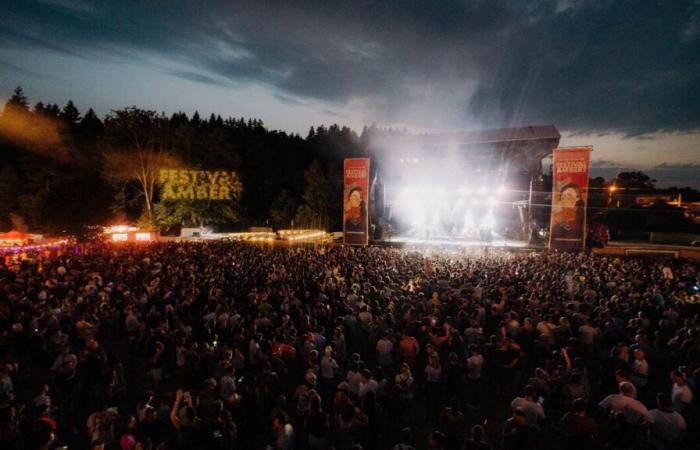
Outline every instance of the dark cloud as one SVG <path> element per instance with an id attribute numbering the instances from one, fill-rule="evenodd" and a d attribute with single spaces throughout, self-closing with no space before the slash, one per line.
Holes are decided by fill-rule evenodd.
<path id="1" fill-rule="evenodd" d="M 167 69 L 163 71 L 170 75 L 176 76 L 176 77 L 195 82 L 212 85 L 223 87 L 230 87 L 229 85 L 206 75 L 185 70 L 177 70 Z"/>
<path id="2" fill-rule="evenodd" d="M 589 166 L 593 169 L 602 169 L 619 168 L 620 164 L 614 161 L 606 160 L 602 160 L 598 159 L 600 160 L 592 160 Z"/>
<path id="3" fill-rule="evenodd" d="M 12 63 L 0 59 L 0 69 L 4 72 L 8 72 L 8 73 L 12 72 L 20 74 L 23 76 L 29 76 L 39 78 L 46 78 L 46 74 L 42 74 L 29 70 L 27 70 Z"/>
<path id="4" fill-rule="evenodd" d="M 481 0 L 428 2 L 420 0 L 391 1 L 179 2 L 170 0 L 93 2 L 85 0 L 45 0 L 41 2 L 11 1 L 0 21 L 0 34 L 5 46 L 38 47 L 59 52 L 94 55 L 117 54 L 121 59 L 143 52 L 171 59 L 178 67 L 187 63 L 198 70 L 172 70 L 171 75 L 208 84 L 218 84 L 220 79 L 264 84 L 289 101 L 324 101 L 341 110 L 344 105 L 361 105 L 378 122 L 402 122 L 420 126 L 461 126 L 478 123 L 494 126 L 550 122 L 573 132 L 621 132 L 629 136 L 657 131 L 697 131 L 700 121 L 700 3 L 696 0 L 543 0 L 534 2 Z"/>

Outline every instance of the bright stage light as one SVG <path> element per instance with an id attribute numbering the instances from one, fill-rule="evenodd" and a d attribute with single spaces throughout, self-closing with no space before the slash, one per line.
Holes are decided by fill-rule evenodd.
<path id="1" fill-rule="evenodd" d="M 474 228 L 475 227 L 474 218 L 474 217 L 471 210 L 467 209 L 464 216 L 464 223 L 463 227 L 464 231 L 470 230 Z"/>
<path id="2" fill-rule="evenodd" d="M 495 220 L 493 212 L 490 208 L 482 220 L 482 227 L 492 231 L 495 226 Z"/>
<path id="3" fill-rule="evenodd" d="M 422 209 L 418 209 L 414 211 L 414 215 L 412 218 L 411 223 L 412 227 L 417 228 L 422 227 L 425 223 L 425 213 Z"/>
<path id="4" fill-rule="evenodd" d="M 507 221 L 500 216 L 509 212 L 502 208 L 506 198 L 503 194 L 510 191 L 496 179 L 490 180 L 482 178 L 472 180 L 463 177 L 450 179 L 427 174 L 424 178 L 394 186 L 386 192 L 394 193 L 388 195 L 393 217 L 396 221 L 396 229 L 398 233 L 422 239 L 478 239 L 483 230 L 496 231 L 496 226 L 506 225 Z"/>

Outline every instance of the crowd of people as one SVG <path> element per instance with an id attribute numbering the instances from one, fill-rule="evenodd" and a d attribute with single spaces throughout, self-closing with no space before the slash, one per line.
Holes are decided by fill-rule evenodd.
<path id="1" fill-rule="evenodd" d="M 699 271 L 693 262 L 616 258 L 582 254 L 419 251 L 374 247 L 253 245 L 229 242 L 201 243 L 91 244 L 47 257 L 32 257 L 0 266 L 0 449 L 242 449 L 317 450 L 434 449 L 438 450 L 535 449 L 669 449 L 698 448 L 700 361 Z"/>

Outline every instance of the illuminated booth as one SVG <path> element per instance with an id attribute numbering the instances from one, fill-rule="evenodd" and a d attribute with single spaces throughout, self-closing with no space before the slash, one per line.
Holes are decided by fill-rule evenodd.
<path id="1" fill-rule="evenodd" d="M 5 233 L 0 233 L 0 247 L 17 246 L 26 244 L 36 239 L 39 236 L 28 233 L 26 233 L 15 230 L 10 231 Z"/>
<path id="2" fill-rule="evenodd" d="M 551 193 L 546 181 L 550 168 L 542 168 L 559 143 L 561 135 L 554 125 L 545 125 L 466 132 L 414 135 L 386 135 L 373 140 L 372 149 L 377 168 L 372 181 L 370 212 L 375 230 L 375 238 L 402 238 L 420 240 L 475 240 L 508 239 L 527 240 L 547 226 Z"/>
<path id="3" fill-rule="evenodd" d="M 140 228 L 124 225 L 117 225 L 113 226 L 107 227 L 104 230 L 104 234 L 108 240 L 115 243 L 132 242 L 148 242 L 157 241 L 159 236 L 157 232 L 139 229 Z"/>

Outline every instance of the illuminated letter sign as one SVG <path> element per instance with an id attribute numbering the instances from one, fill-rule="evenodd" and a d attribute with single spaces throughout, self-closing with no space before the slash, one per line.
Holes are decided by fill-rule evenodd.
<path id="1" fill-rule="evenodd" d="M 242 189 L 242 185 L 235 172 L 217 171 L 208 171 L 177 169 L 160 169 L 160 180 L 162 184 L 161 199 L 165 201 L 180 200 L 230 200 L 238 198 Z"/>

